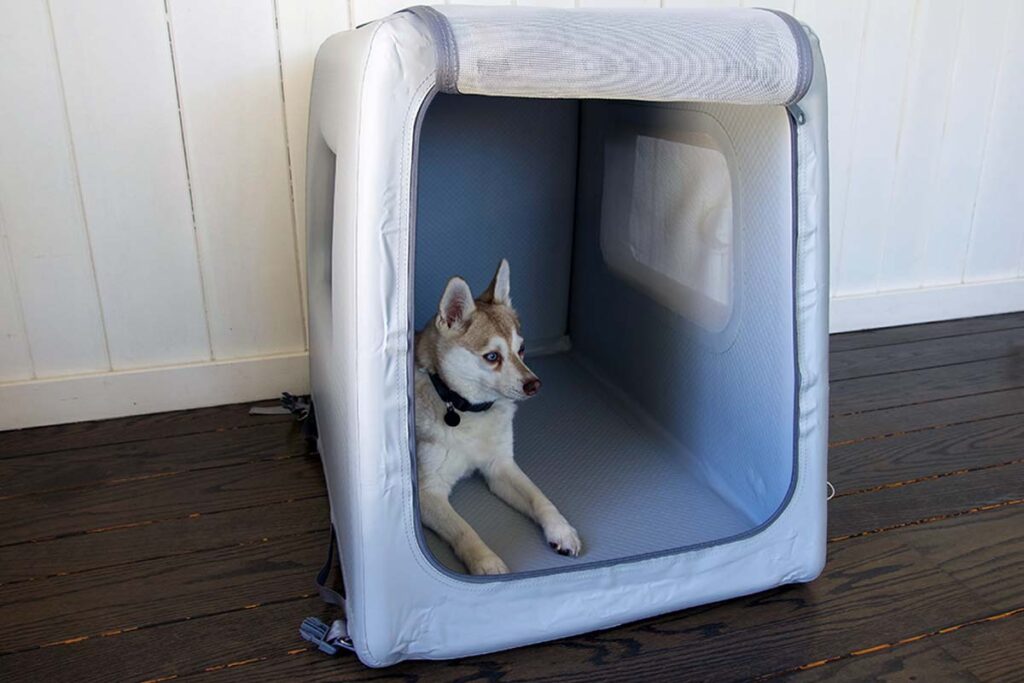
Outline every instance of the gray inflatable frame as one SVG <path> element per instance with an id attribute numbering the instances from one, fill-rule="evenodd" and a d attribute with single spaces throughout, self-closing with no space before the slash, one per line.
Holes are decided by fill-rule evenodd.
<path id="1" fill-rule="evenodd" d="M 343 607 L 352 648 L 368 666 L 386 666 L 407 658 L 441 659 L 484 653 L 544 641 L 815 578 L 825 562 L 828 389 L 828 276 L 827 113 L 825 73 L 816 36 L 787 15 L 763 10 L 577 10 L 448 7 L 410 9 L 329 38 L 317 55 L 310 110 L 307 199 L 310 372 L 323 463 L 344 585 Z M 580 559 L 550 554 L 530 525 L 494 501 L 477 481 L 459 485 L 452 501 L 514 571 L 498 578 L 466 576 L 444 546 L 420 526 L 416 496 L 412 335 L 436 307 L 437 283 L 459 272 L 478 290 L 501 257 L 512 251 L 513 298 L 526 326 L 531 364 L 546 381 L 547 403 L 524 404 L 516 423 L 517 460 L 581 531 L 586 548 Z M 736 240 L 728 321 L 707 329 L 666 305 L 665 287 L 639 284 L 617 269 L 592 232 L 629 208 L 616 197 L 612 139 L 622 125 L 671 139 L 680 127 L 721 131 L 722 151 L 730 167 Z M 495 165 L 508 185 L 497 189 L 465 168 Z M 618 488 L 576 486 L 581 472 L 601 473 Z M 630 321 L 624 334 L 606 334 L 608 320 Z M 501 154 L 488 155 L 489 141 L 509 136 Z M 620 493 L 628 507 L 602 516 Z M 644 363 L 649 356 L 667 358 L 666 365 Z"/>

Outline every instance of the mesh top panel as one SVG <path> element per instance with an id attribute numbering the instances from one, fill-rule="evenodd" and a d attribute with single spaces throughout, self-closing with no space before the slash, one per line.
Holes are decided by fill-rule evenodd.
<path id="1" fill-rule="evenodd" d="M 586 98 L 716 102 L 746 104 L 786 104 L 801 97 L 810 79 L 806 36 L 791 18 L 758 9 L 672 9 L 650 10 L 624 9 L 566 9 L 445 6 L 437 9 L 448 19 L 449 29 L 434 39 L 455 44 L 442 47 L 450 57 L 442 61 L 439 83 L 454 83 L 460 93 L 549 98 Z"/>

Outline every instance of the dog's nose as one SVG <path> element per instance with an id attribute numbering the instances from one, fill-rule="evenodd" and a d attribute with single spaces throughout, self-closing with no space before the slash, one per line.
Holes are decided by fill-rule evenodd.
<path id="1" fill-rule="evenodd" d="M 534 378 L 527 381 L 523 384 L 523 389 L 524 393 L 528 396 L 532 396 L 536 394 L 539 390 L 541 386 L 541 382 L 538 378 Z"/>

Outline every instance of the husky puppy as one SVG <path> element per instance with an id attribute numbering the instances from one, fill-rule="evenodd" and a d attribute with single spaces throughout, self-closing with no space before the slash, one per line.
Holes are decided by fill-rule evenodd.
<path id="1" fill-rule="evenodd" d="M 475 301 L 467 283 L 457 276 L 448 280 L 434 320 L 415 336 L 415 403 L 419 498 L 422 522 L 445 540 L 472 574 L 505 574 L 510 570 L 451 505 L 448 498 L 456 482 L 478 470 L 494 494 L 541 526 L 549 545 L 560 554 L 578 556 L 582 544 L 576 531 L 513 460 L 513 419 L 517 402 L 537 394 L 542 382 L 524 363 L 525 347 L 518 318 L 511 306 L 509 264 L 504 258 L 487 290 Z"/>

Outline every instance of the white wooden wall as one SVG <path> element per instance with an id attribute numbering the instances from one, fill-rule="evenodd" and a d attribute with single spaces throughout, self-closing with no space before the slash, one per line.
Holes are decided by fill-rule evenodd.
<path id="1" fill-rule="evenodd" d="M 370 0 L 0 0 L 0 429 L 261 398 L 306 389 L 303 227 L 305 133 L 310 74 L 315 50 L 326 36 L 413 3 Z M 1018 129 L 1024 106 L 1024 1 L 997 0 L 580 0 L 586 6 L 771 6 L 794 13 L 819 32 L 829 72 L 831 101 L 833 330 L 842 330 L 1024 309 L 1024 173 L 1024 137 Z M 572 6 L 573 0 L 518 0 L 518 4 Z"/>

